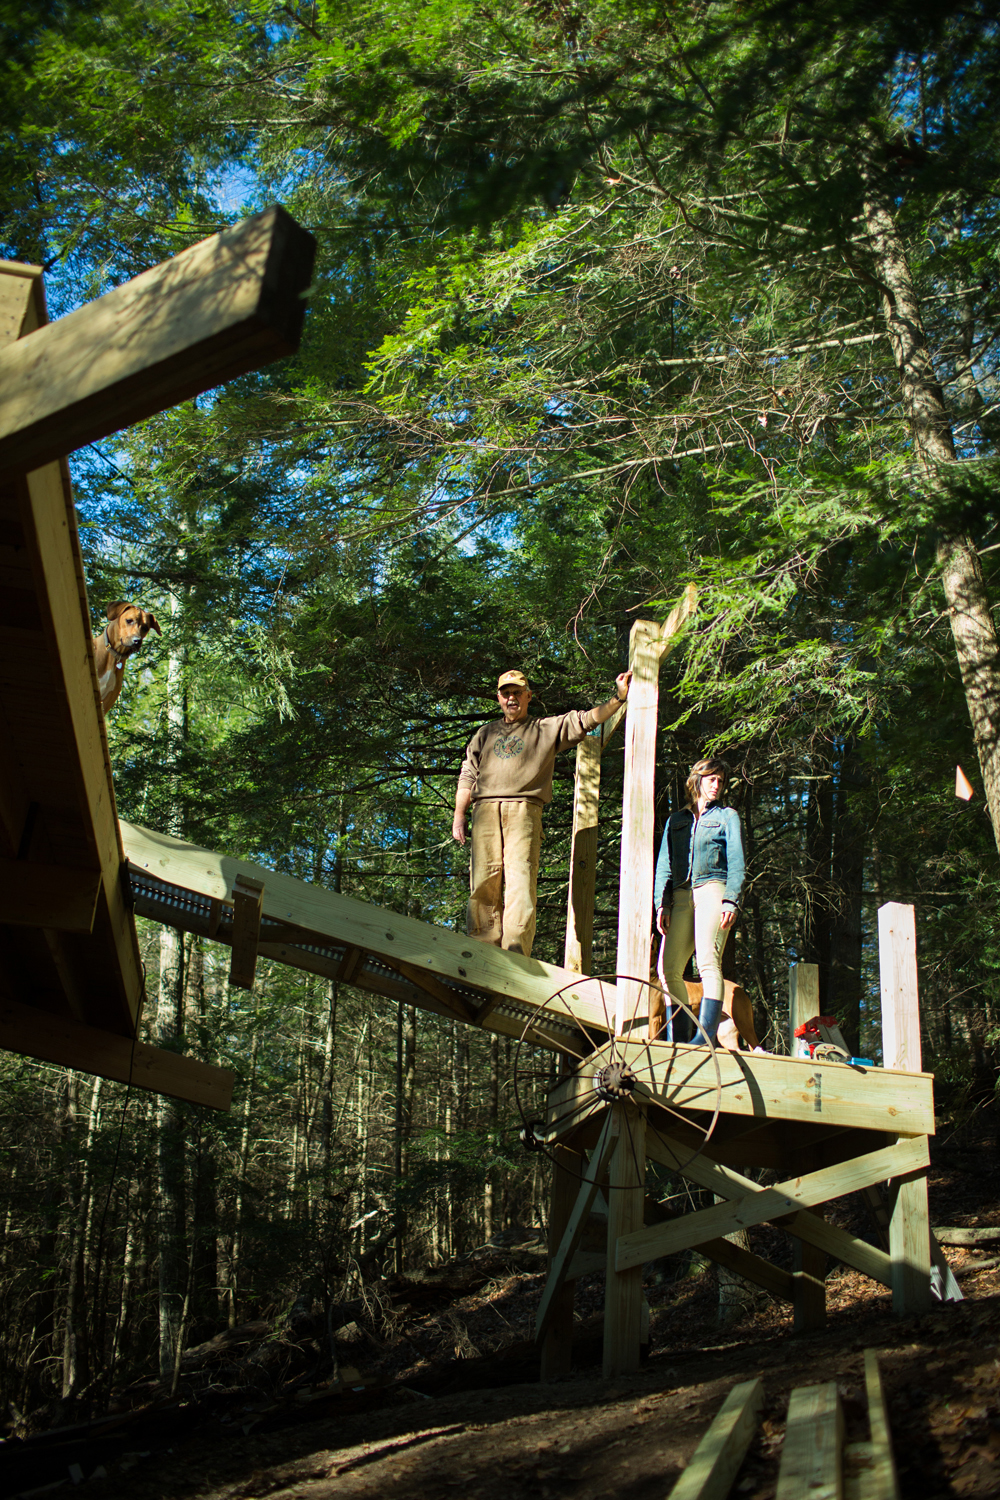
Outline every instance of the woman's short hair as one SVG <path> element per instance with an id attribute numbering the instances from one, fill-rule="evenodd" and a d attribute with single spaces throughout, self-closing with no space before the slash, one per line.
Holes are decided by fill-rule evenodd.
<path id="1" fill-rule="evenodd" d="M 696 807 L 701 788 L 701 779 L 706 776 L 717 774 L 722 776 L 723 782 L 720 792 L 720 800 L 724 797 L 732 774 L 729 765 L 722 759 L 711 757 L 697 761 L 692 767 L 685 784 L 686 804 L 693 809 Z"/>

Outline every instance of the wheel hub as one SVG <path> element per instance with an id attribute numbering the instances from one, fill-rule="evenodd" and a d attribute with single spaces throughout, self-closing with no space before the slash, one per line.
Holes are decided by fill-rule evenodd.
<path id="1" fill-rule="evenodd" d="M 628 1064 L 621 1061 L 615 1061 L 607 1064 L 599 1071 L 594 1080 L 594 1089 L 599 1099 L 608 1102 L 614 1102 L 623 1098 L 634 1091 L 636 1081 L 635 1076 Z"/>

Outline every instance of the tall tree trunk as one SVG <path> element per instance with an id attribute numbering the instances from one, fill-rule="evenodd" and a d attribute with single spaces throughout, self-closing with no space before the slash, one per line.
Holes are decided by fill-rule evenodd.
<path id="1" fill-rule="evenodd" d="M 251 1120 L 259 1041 L 259 1033 L 255 1032 L 252 1040 L 250 1070 L 244 1103 L 236 1193 L 233 1238 L 230 1259 L 229 1292 L 229 1327 L 237 1327 L 238 1317 L 244 1224 L 246 1208 L 247 1185 L 251 1148 Z"/>
<path id="2" fill-rule="evenodd" d="M 887 330 L 900 375 L 902 391 L 917 457 L 932 478 L 956 459 L 951 423 L 940 384 L 936 377 L 917 296 L 886 188 L 871 178 L 865 206 L 866 225 L 878 276 Z M 1000 645 L 977 552 L 970 538 L 959 529 L 944 529 L 939 536 L 937 554 L 959 667 L 997 847 L 1000 852 Z"/>

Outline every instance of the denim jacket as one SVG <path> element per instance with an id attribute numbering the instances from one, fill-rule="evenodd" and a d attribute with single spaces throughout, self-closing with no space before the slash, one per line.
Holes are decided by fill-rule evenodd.
<path id="1" fill-rule="evenodd" d="M 746 874 L 739 815 L 734 809 L 715 802 L 708 805 L 699 818 L 687 807 L 672 814 L 668 820 L 660 847 L 654 878 L 654 912 L 669 904 L 673 889 L 689 885 L 696 887 L 711 881 L 725 880 L 724 904 L 737 907 Z"/>

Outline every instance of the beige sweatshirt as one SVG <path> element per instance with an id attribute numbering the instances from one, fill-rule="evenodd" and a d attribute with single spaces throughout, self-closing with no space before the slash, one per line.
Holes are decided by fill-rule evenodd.
<path id="1" fill-rule="evenodd" d="M 551 800 L 555 754 L 578 743 L 598 724 L 594 710 L 574 711 L 563 715 L 523 720 L 511 726 L 501 719 L 487 724 L 476 733 L 468 744 L 457 784 L 471 791 L 473 801 L 512 798 L 535 800 L 547 805 Z"/>

